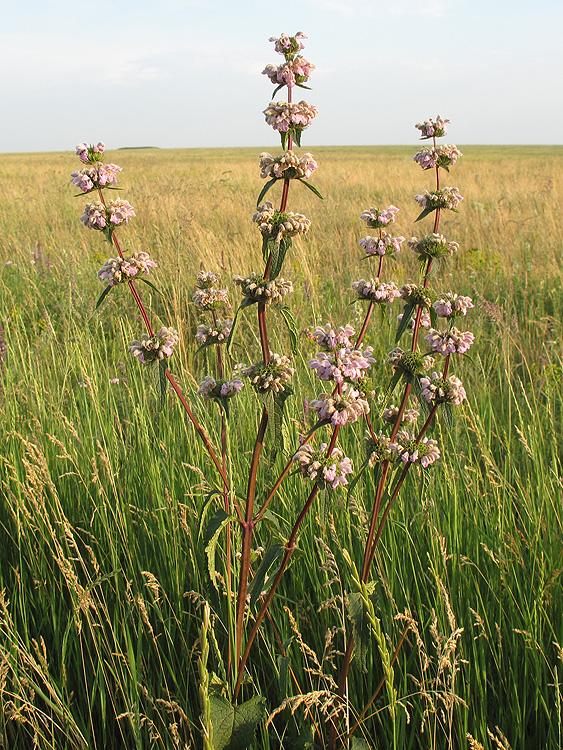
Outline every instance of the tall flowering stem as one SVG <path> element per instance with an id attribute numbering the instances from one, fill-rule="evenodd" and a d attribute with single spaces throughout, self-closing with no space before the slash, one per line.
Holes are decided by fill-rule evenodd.
<path id="1" fill-rule="evenodd" d="M 433 266 L 458 249 L 457 243 L 448 241 L 439 233 L 440 217 L 443 210 L 455 211 L 463 199 L 456 188 L 441 186 L 441 169 L 449 169 L 462 154 L 455 146 L 439 146 L 436 139 L 446 134 L 448 121 L 438 117 L 435 122 L 430 120 L 416 126 L 421 132 L 422 139 L 432 139 L 432 148 L 423 148 L 413 159 L 424 169 L 435 169 L 436 189 L 414 197 L 422 209 L 417 221 L 434 212 L 433 231 L 421 240 L 413 237 L 407 245 L 418 254 L 422 275 L 422 285 L 403 285 L 399 295 L 405 300 L 404 319 L 398 328 L 397 343 L 409 324 L 412 330 L 410 353 L 397 348 L 391 353 L 388 361 L 394 372 L 390 391 L 402 378 L 404 387 L 399 407 L 385 410 L 393 424 L 388 438 L 376 436 L 370 424 L 371 439 L 374 450 L 369 461 L 379 466 L 379 475 L 365 547 L 364 558 L 360 580 L 362 584 L 368 582 L 377 547 L 387 520 L 411 466 L 420 462 L 423 472 L 441 456 L 436 442 L 426 436 L 441 404 L 445 408 L 460 404 L 466 395 L 460 380 L 448 374 L 451 354 L 466 352 L 473 340 L 473 333 L 459 331 L 453 324 L 456 317 L 464 316 L 473 304 L 469 298 L 447 293 L 437 299 L 429 284 Z M 413 435 L 405 428 L 405 420 L 410 421 L 408 405 L 415 384 L 418 402 L 429 411 L 424 426 Z M 339 696 L 344 697 L 354 645 L 353 637 L 348 637 L 338 684 Z M 422 355 L 418 350 L 420 334 L 424 326 L 434 325 L 437 317 L 448 318 L 448 329 L 441 332 L 432 327 L 426 338 L 432 351 Z M 378 238 L 368 237 L 361 241 L 368 254 L 384 253 L 382 229 Z M 404 463 L 382 513 L 381 508 L 391 470 L 398 463 Z M 384 220 L 384 214 L 371 209 L 361 214 L 370 227 Z M 424 373 L 435 362 L 430 355 L 436 352 L 444 355 L 443 372 Z M 328 746 L 330 750 L 336 748 L 338 725 L 335 721 L 330 731 Z M 358 288 L 373 293 L 374 286 L 362 281 Z M 381 283 L 377 290 L 382 294 Z"/>
<path id="2" fill-rule="evenodd" d="M 247 488 L 244 519 L 241 523 L 242 535 L 241 559 L 236 611 L 236 660 L 238 667 L 238 676 L 234 699 L 237 696 L 244 667 L 240 665 L 243 639 L 253 531 L 257 521 L 254 510 L 258 469 L 269 420 L 268 403 L 283 404 L 278 395 L 286 390 L 283 367 L 287 373 L 289 365 L 283 362 L 285 358 L 272 354 L 268 340 L 266 308 L 272 301 L 271 293 L 283 294 L 284 287 L 276 288 L 283 281 L 276 282 L 286 252 L 291 243 L 291 236 L 305 232 L 309 224 L 307 219 L 298 214 L 287 213 L 290 182 L 293 177 L 302 180 L 316 165 L 312 159 L 298 159 L 292 152 L 294 140 L 300 145 L 301 133 L 316 114 L 316 109 L 305 102 L 294 105 L 292 99 L 292 89 L 305 83 L 314 66 L 309 63 L 298 53 L 304 46 L 302 41 L 307 36 L 299 31 L 293 38 L 283 34 L 278 38 L 272 37 L 276 51 L 284 57 L 284 64 L 278 67 L 268 65 L 263 72 L 276 86 L 275 93 L 285 85 L 287 89 L 287 102 L 271 102 L 265 113 L 267 123 L 281 134 L 282 147 L 287 152 L 277 159 L 265 153 L 260 158 L 262 176 L 271 178 L 261 193 L 258 204 L 272 184 L 279 180 L 284 181 L 279 209 L 275 210 L 270 202 L 259 206 L 252 219 L 260 226 L 263 239 L 264 271 L 260 287 L 265 293 L 257 296 L 256 284 L 246 284 L 248 278 L 242 282 L 257 301 L 257 314 L 262 360 L 261 365 L 252 365 L 248 370 L 254 386 L 265 399 L 274 387 L 273 394 L 264 405 L 252 455 Z"/>
<path id="3" fill-rule="evenodd" d="M 114 189 L 117 185 L 117 175 L 123 169 L 115 164 L 103 164 L 105 144 L 100 142 L 94 146 L 82 142 L 76 148 L 76 154 L 85 166 L 71 175 L 73 184 L 85 194 L 97 192 L 99 200 L 86 205 L 84 212 L 80 219 L 86 227 L 101 231 L 116 249 L 118 254 L 118 259 L 110 259 L 98 274 L 101 279 L 107 279 L 109 283 L 101 297 L 100 302 L 112 287 L 119 283 L 126 282 L 132 294 L 148 332 L 147 340 L 138 342 L 141 348 L 131 346 L 130 351 L 135 354 L 145 350 L 139 357 L 140 361 L 150 361 L 145 356 L 147 352 L 158 353 L 158 357 L 151 357 L 163 361 L 163 355 L 169 357 L 177 341 L 173 339 L 158 339 L 161 331 L 173 331 L 173 329 L 163 329 L 155 336 L 150 319 L 133 280 L 136 276 L 142 280 L 156 264 L 150 260 L 147 253 L 135 253 L 126 261 L 116 234 L 116 228 L 128 224 L 129 220 L 135 216 L 135 211 L 128 201 L 118 198 L 106 202 L 103 189 Z M 207 434 L 194 415 L 170 371 L 166 368 L 164 374 L 180 401 L 223 481 L 227 485 L 227 476 Z M 149 350 L 147 341 L 153 342 Z"/>

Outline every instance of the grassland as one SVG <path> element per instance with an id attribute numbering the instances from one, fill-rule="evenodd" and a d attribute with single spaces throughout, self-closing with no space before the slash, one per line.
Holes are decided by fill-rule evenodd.
<path id="1" fill-rule="evenodd" d="M 71 152 L 1 156 L 0 311 L 2 347 L 0 466 L 0 748 L 196 748 L 201 746 L 198 661 L 203 598 L 221 615 L 224 595 L 211 587 L 200 527 L 201 512 L 216 479 L 191 426 L 172 394 L 158 415 L 150 385 L 126 348 L 144 330 L 137 309 L 124 290 L 115 290 L 98 313 L 93 309 L 101 288 L 95 272 L 112 253 L 99 234 L 85 230 L 78 221 L 85 200 L 73 198 L 68 175 L 78 166 Z M 437 276 L 432 285 L 472 296 L 477 304 L 467 325 L 477 334 L 470 356 L 455 366 L 470 396 L 451 426 L 437 425 L 444 456 L 425 489 L 413 474 L 393 511 L 375 561 L 376 611 L 392 653 L 411 624 L 392 669 L 400 705 L 393 729 L 385 691 L 380 692 L 355 733 L 374 748 L 563 748 L 563 649 L 563 479 L 561 438 L 563 370 L 563 221 L 559 207 L 563 193 L 563 147 L 460 147 L 465 154 L 450 176 L 465 197 L 459 213 L 445 217 L 440 231 L 460 243 L 460 251 Z M 217 445 L 220 439 L 216 413 L 195 397 L 196 384 L 212 361 L 195 353 L 194 333 L 200 318 L 190 302 L 196 271 L 222 269 L 226 277 L 261 270 L 260 240 L 249 219 L 260 187 L 256 149 L 123 150 L 110 156 L 125 169 L 120 184 L 138 216 L 119 236 L 126 249 L 149 251 L 160 266 L 153 276 L 164 298 L 143 287 L 143 297 L 153 319 L 181 331 L 181 346 L 170 366 Z M 268 729 L 261 725 L 254 748 L 305 748 L 312 728 L 323 723 L 323 691 L 331 692 L 343 649 L 344 595 L 351 585 L 342 549 L 360 562 L 374 486 L 368 479 L 347 502 L 345 494 L 321 500 L 303 526 L 294 559 L 252 658 L 246 698 L 261 690 L 271 711 L 288 696 L 309 693 L 306 707 L 280 713 Z M 360 305 L 351 306 L 350 282 L 368 274 L 357 244 L 366 231 L 358 217 L 364 208 L 394 204 L 402 210 L 396 227 L 405 237 L 430 231 L 414 223 L 419 209 L 411 196 L 432 185 L 412 161 L 412 147 L 323 148 L 311 149 L 320 166 L 313 182 L 325 197 L 322 202 L 298 185 L 290 194 L 289 209 L 305 213 L 314 222 L 306 240 L 295 242 L 283 272 L 296 286 L 291 305 L 301 330 L 318 323 L 360 322 Z M 257 534 L 261 546 L 283 541 L 304 500 L 302 480 L 290 476 Z M 242 492 L 259 415 L 251 393 L 243 392 L 233 420 L 233 477 Z M 383 673 L 375 642 L 349 675 L 351 723 L 377 689 Z M 302 398 L 315 398 L 318 389 L 305 363 L 314 353 L 305 339 L 296 358 L 300 374 L 291 408 L 293 438 L 304 419 Z M 393 345 L 393 325 L 375 320 L 368 339 L 380 361 Z M 220 615 L 215 620 L 208 668 L 222 678 L 225 635 Z M 259 350 L 252 315 L 236 358 L 256 362 Z M 417 266 L 405 248 L 392 275 L 399 284 L 417 278 Z M 344 445 L 358 455 L 363 435 L 351 428 Z M 279 351 L 285 346 L 282 328 L 272 336 Z M 269 469 L 260 472 L 259 487 L 268 486 Z"/>

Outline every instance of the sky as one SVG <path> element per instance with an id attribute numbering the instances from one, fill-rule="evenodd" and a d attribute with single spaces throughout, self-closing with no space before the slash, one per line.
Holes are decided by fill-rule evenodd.
<path id="1" fill-rule="evenodd" d="M 0 94 L 3 112 L 0 129 L 0 152 L 69 151 L 78 143 L 104 141 L 108 149 L 130 146 L 189 147 L 277 146 L 280 137 L 263 121 L 274 88 L 261 72 L 268 63 L 279 65 L 283 60 L 267 39 L 301 31 L 309 35 L 302 55 L 316 66 L 309 83 L 313 91 L 298 90 L 296 101 L 303 98 L 318 108 L 319 114 L 303 137 L 302 145 L 410 145 L 419 138 L 414 124 L 438 115 L 451 120 L 448 142 L 460 144 L 563 144 L 563 2 L 559 0 L 290 0 L 279 3 L 245 0 L 0 0 L 2 23 L 0 30 Z M 287 98 L 283 89 L 275 99 Z"/>

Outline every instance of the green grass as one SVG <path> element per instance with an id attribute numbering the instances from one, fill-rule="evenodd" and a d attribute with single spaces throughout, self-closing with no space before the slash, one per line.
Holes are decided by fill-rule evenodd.
<path id="1" fill-rule="evenodd" d="M 192 427 L 172 393 L 160 415 L 146 375 L 126 350 L 143 329 L 136 308 L 124 289 L 115 289 L 99 312 L 93 310 L 101 288 L 95 274 L 111 251 L 99 235 L 79 225 L 84 199 L 73 199 L 68 176 L 78 162 L 69 154 L 3 155 L 0 167 L 5 202 L 0 217 L 0 318 L 6 343 L 0 412 L 4 428 L 0 441 L 1 523 L 0 608 L 0 748 L 201 748 L 198 660 L 202 599 L 209 600 L 215 615 L 208 668 L 222 678 L 226 649 L 224 589 L 211 586 L 198 518 L 217 479 Z M 501 730 L 511 748 L 563 748 L 562 460 L 563 307 L 559 199 L 561 192 L 563 147 L 467 147 L 448 180 L 466 197 L 458 213 L 445 218 L 442 232 L 460 243 L 460 252 L 435 278 L 432 286 L 474 296 L 476 304 L 467 325 L 477 336 L 469 357 L 454 365 L 470 396 L 449 430 L 442 422 L 435 428 L 444 456 L 423 493 L 415 471 L 408 479 L 388 523 L 375 562 L 375 608 L 392 654 L 410 617 L 411 626 L 393 667 L 400 706 L 394 731 L 382 689 L 359 729 L 372 748 L 468 748 L 467 732 L 487 749 L 498 746 L 486 733 Z M 118 236 L 128 250 L 148 250 L 160 265 L 152 277 L 167 299 L 141 288 L 152 318 L 181 331 L 181 346 L 170 365 L 216 445 L 221 444 L 217 411 L 196 398 L 197 383 L 213 364 L 196 351 L 193 335 L 200 317 L 189 301 L 198 268 L 243 274 L 261 270 L 260 242 L 250 218 L 260 186 L 256 149 L 133 150 L 115 152 L 109 158 L 124 166 L 122 195 L 134 205 L 138 217 Z M 332 689 L 344 646 L 342 593 L 352 590 L 344 549 L 360 564 L 374 485 L 370 477 L 352 493 L 319 498 L 303 526 L 293 561 L 253 651 L 244 698 L 262 692 L 271 712 L 288 696 Z M 399 205 L 398 234 L 424 234 L 412 195 L 431 186 L 406 147 L 322 148 L 312 151 L 321 166 L 313 181 L 325 197 L 323 203 L 298 186 L 291 191 L 289 209 L 305 213 L 313 222 L 309 238 L 295 243 L 282 274 L 296 285 L 291 304 L 301 330 L 318 323 L 361 322 L 360 305 L 350 306 L 349 283 L 371 272 L 360 258 L 358 240 L 367 232 L 357 217 L 369 205 Z M 308 727 L 323 725 L 321 696 L 293 716 L 286 710 L 258 732 L 254 748 L 297 748 Z M 258 416 L 257 400 L 248 389 L 232 407 L 233 474 L 236 488 L 244 492 Z M 257 532 L 254 547 L 284 542 L 306 496 L 302 479 L 289 477 Z M 377 689 L 383 673 L 376 643 L 369 644 L 364 670 L 355 661 L 349 679 L 350 711 L 359 713 Z M 292 442 L 303 419 L 302 398 L 314 398 L 320 389 L 305 364 L 315 351 L 303 336 L 297 361 L 299 376 L 290 408 Z M 368 338 L 380 363 L 393 345 L 393 321 L 374 319 Z M 248 363 L 259 358 L 253 307 L 235 357 Z M 385 274 L 400 283 L 416 278 L 416 265 L 406 248 Z M 342 446 L 361 461 L 363 427 L 354 424 L 342 438 Z M 271 470 L 264 466 L 259 473 L 259 497 L 283 462 L 281 455 Z M 275 349 L 286 347 L 284 331 L 271 319 Z"/>

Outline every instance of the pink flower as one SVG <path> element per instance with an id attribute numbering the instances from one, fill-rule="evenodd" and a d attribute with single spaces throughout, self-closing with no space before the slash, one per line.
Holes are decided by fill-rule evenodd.
<path id="1" fill-rule="evenodd" d="M 381 210 L 373 208 L 366 210 L 361 214 L 360 218 L 364 220 L 370 228 L 379 228 L 395 222 L 395 214 L 400 210 L 392 205 L 387 208 L 388 209 Z"/>
<path id="2" fill-rule="evenodd" d="M 456 211 L 459 204 L 464 198 L 460 195 L 457 187 L 445 187 L 440 190 L 430 191 L 425 191 L 425 194 L 415 195 L 415 199 L 423 209 L 447 209 Z"/>
<path id="3" fill-rule="evenodd" d="M 475 337 L 473 333 L 468 331 L 464 332 L 459 331 L 455 326 L 450 329 L 441 332 L 431 328 L 428 334 L 425 338 L 429 343 L 431 350 L 438 352 L 444 355 L 448 354 L 457 353 L 463 354 L 468 351 L 474 341 Z"/>
<path id="4" fill-rule="evenodd" d="M 294 37 L 290 37 L 286 34 L 282 33 L 279 38 L 274 37 L 270 37 L 269 41 L 275 43 L 275 51 L 283 55 L 290 55 L 304 48 L 304 45 L 301 40 L 307 38 L 307 35 L 302 32 L 297 32 Z"/>
<path id="5" fill-rule="evenodd" d="M 362 279 L 351 284 L 359 299 L 369 299 L 382 304 L 390 304 L 395 299 L 401 296 L 399 289 L 394 282 L 388 282 L 380 283 L 378 279 L 374 279 L 366 280 Z"/>
<path id="6" fill-rule="evenodd" d="M 105 145 L 100 141 L 96 146 L 90 145 L 85 143 L 81 143 L 76 146 L 76 154 L 83 163 L 93 163 L 101 160 L 102 155 L 105 150 Z"/>
<path id="7" fill-rule="evenodd" d="M 400 248 L 401 243 L 405 241 L 405 238 L 401 236 L 397 237 L 392 237 L 385 232 L 382 232 L 380 237 L 367 236 L 359 241 L 360 246 L 364 247 L 366 255 L 377 255 L 381 256 L 386 255 L 391 255 L 400 251 L 401 247 Z"/>
<path id="8" fill-rule="evenodd" d="M 130 218 L 136 215 L 133 208 L 129 203 L 129 202 L 123 199 L 118 198 L 114 200 L 110 200 L 107 209 L 108 218 L 109 222 L 117 226 L 121 224 L 127 224 Z"/>
<path id="9" fill-rule="evenodd" d="M 117 173 L 123 169 L 115 164 L 104 165 L 100 163 L 74 172 L 70 175 L 73 179 L 71 184 L 75 185 L 84 192 L 88 192 L 96 187 L 103 187 L 107 185 L 117 185 Z"/>
<path id="10" fill-rule="evenodd" d="M 447 134 L 446 124 L 451 122 L 449 119 L 444 120 L 438 115 L 435 122 L 431 118 L 423 123 L 418 123 L 415 127 L 421 131 L 421 139 L 424 139 L 434 137 L 441 137 Z"/>
<path id="11" fill-rule="evenodd" d="M 286 132 L 297 129 L 302 130 L 309 126 L 314 118 L 318 113 L 318 109 L 303 100 L 296 104 L 289 104 L 285 101 L 275 102 L 271 102 L 268 108 L 264 112 L 267 124 L 271 125 L 273 129 L 282 132 Z"/>
<path id="12" fill-rule="evenodd" d="M 343 327 L 339 327 L 336 333 L 328 323 L 323 327 L 317 325 L 309 337 L 313 340 L 321 347 L 325 349 L 330 350 L 342 347 L 352 347 L 351 338 L 355 333 L 355 329 L 349 324 Z"/>
<path id="13" fill-rule="evenodd" d="M 303 84 L 307 82 L 311 73 L 316 67 L 300 55 L 279 66 L 267 65 L 262 74 L 267 75 L 271 82 L 275 85 L 286 85 L 291 88 L 298 84 Z"/>
<path id="14" fill-rule="evenodd" d="M 437 314 L 442 317 L 457 316 L 466 316 L 467 310 L 474 307 L 472 300 L 470 297 L 458 295 L 457 293 L 451 294 L 453 293 L 448 292 L 432 304 Z"/>
<path id="15" fill-rule="evenodd" d="M 96 202 L 87 204 L 85 208 L 84 213 L 79 219 L 89 228 L 103 230 L 106 226 L 106 210 L 101 201 L 94 201 Z"/>

